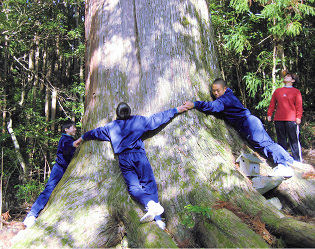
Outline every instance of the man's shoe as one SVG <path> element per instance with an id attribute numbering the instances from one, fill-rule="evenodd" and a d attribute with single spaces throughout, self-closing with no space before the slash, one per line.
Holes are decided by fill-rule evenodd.
<path id="1" fill-rule="evenodd" d="M 285 178 L 289 178 L 293 176 L 294 176 L 294 172 L 293 168 L 289 166 L 285 166 L 281 164 L 277 164 L 279 165 L 277 166 L 273 169 L 273 172 L 269 175 L 272 176 L 281 176 Z"/>
<path id="2" fill-rule="evenodd" d="M 164 209 L 160 204 L 153 201 L 149 201 L 147 205 L 147 208 L 148 212 L 140 219 L 140 222 L 144 222 L 142 223 L 153 221 L 155 216 L 162 214 L 164 211 Z"/>
<path id="3" fill-rule="evenodd" d="M 24 225 L 28 228 L 34 225 L 36 221 L 36 217 L 34 216 L 27 216 L 23 222 Z"/>
<path id="4" fill-rule="evenodd" d="M 160 229 L 165 230 L 166 226 L 165 222 L 164 222 L 161 220 L 157 220 L 156 223 Z"/>

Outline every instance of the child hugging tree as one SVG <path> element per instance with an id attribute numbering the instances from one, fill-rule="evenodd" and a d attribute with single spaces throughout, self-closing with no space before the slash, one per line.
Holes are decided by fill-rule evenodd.
<path id="1" fill-rule="evenodd" d="M 131 196 L 144 206 L 147 212 L 140 220 L 142 222 L 148 222 L 154 219 L 159 227 L 164 230 L 166 225 L 161 219 L 160 215 L 164 212 L 164 208 L 160 204 L 158 200 L 158 194 L 157 187 L 152 169 L 145 152 L 144 144 L 141 138 L 144 133 L 158 128 L 162 125 L 168 123 L 177 113 L 181 113 L 187 110 L 184 106 L 181 106 L 158 113 L 148 117 L 136 115 L 131 115 L 131 110 L 127 103 L 121 102 L 116 109 L 117 119 L 109 123 L 103 127 L 96 128 L 83 134 L 82 137 L 74 142 L 74 146 L 78 146 L 83 141 L 94 140 L 107 141 L 111 142 L 115 154 L 118 154 L 120 168 L 129 192 Z"/>

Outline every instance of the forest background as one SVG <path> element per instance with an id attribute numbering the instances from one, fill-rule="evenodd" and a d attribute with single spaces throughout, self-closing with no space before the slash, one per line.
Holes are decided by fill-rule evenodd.
<path id="1" fill-rule="evenodd" d="M 84 73 L 84 53 L 85 49 L 84 32 L 84 16 L 85 12 L 83 0 L 0 0 L 1 9 L 0 18 L 0 71 L 1 173 L 1 189 L 2 211 L 10 210 L 11 214 L 21 212 L 19 207 L 31 205 L 44 187 L 54 162 L 58 141 L 60 137 L 62 121 L 70 119 L 76 121 L 80 136 L 80 121 L 84 111 L 84 96 L 85 92 Z M 266 121 L 266 112 L 273 91 L 282 85 L 281 71 L 288 70 L 298 74 L 300 80 L 296 87 L 302 92 L 304 114 L 302 119 L 300 140 L 304 151 L 312 150 L 314 146 L 314 78 L 314 0 L 207 0 L 211 15 L 219 66 L 221 71 L 221 77 L 225 79 L 245 106 L 263 121 L 268 132 L 275 138 L 273 124 Z M 184 19 L 180 22 L 184 25 L 189 22 Z"/>

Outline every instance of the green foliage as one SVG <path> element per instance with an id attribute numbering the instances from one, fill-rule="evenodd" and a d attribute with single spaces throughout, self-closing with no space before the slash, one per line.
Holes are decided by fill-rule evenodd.
<path id="1" fill-rule="evenodd" d="M 245 49 L 249 50 L 251 49 L 251 45 L 250 40 L 249 42 L 250 37 L 248 33 L 250 29 L 249 25 L 247 24 L 243 24 L 245 25 L 236 25 L 230 34 L 223 36 L 226 41 L 225 48 L 234 51 L 239 54 L 242 54 Z"/>
<path id="2" fill-rule="evenodd" d="M 315 122 L 311 121 L 304 121 L 300 127 L 300 135 L 301 146 L 305 148 L 312 148 L 314 145 L 314 132 Z"/>
<path id="3" fill-rule="evenodd" d="M 311 73 L 314 69 L 313 48 L 315 39 L 313 21 L 314 11 L 313 0 L 298 1 L 286 0 L 269 1 L 263 0 L 252 1 L 248 0 L 213 1 L 207 0 L 214 30 L 216 46 L 218 51 L 218 58 L 222 75 L 244 104 L 258 117 L 264 117 L 273 92 L 277 88 L 283 85 L 280 73 L 284 68 L 299 75 L 300 83 L 294 85 L 302 92 L 303 100 L 304 116 L 302 121 L 308 122 L 313 116 L 313 105 L 310 100 L 313 96 L 313 88 L 314 80 Z M 301 143 L 306 146 L 312 146 L 309 140 L 315 139 L 313 135 L 306 130 L 307 136 L 303 136 L 301 131 Z"/>
<path id="4" fill-rule="evenodd" d="M 193 205 L 190 204 L 184 207 L 185 211 L 181 214 L 182 220 L 181 218 L 181 223 L 185 226 L 189 228 L 193 228 L 195 224 L 195 220 L 194 217 L 196 214 L 206 218 L 209 219 L 211 218 L 211 212 L 212 212 L 211 208 L 202 206 L 194 205 Z"/>
<path id="5" fill-rule="evenodd" d="M 18 200 L 24 202 L 29 202 L 27 203 L 33 202 L 44 189 L 46 182 L 42 183 L 34 180 L 30 180 L 30 181 L 24 184 L 16 185 L 15 184 L 14 189 L 16 189 L 16 196 Z"/>
<path id="6" fill-rule="evenodd" d="M 279 0 L 277 1 L 271 2 L 263 6 L 263 10 L 260 12 L 261 17 L 267 19 L 269 22 L 268 27 L 269 25 L 269 31 L 275 36 L 282 38 L 287 35 L 291 36 L 295 36 L 300 34 L 302 30 L 302 25 L 301 21 L 303 20 L 303 16 L 311 15 L 315 15 L 314 7 L 304 4 L 297 2 L 299 1 L 283 0 Z M 305 2 L 310 2 L 309 0 Z"/>
<path id="7" fill-rule="evenodd" d="M 276 81 L 276 85 L 272 85 L 272 79 L 268 77 L 264 79 L 261 78 L 255 73 L 248 72 L 244 77 L 244 79 L 246 86 L 247 91 L 249 95 L 249 96 L 255 98 L 259 92 L 262 92 L 261 96 L 260 101 L 256 107 L 255 105 L 255 109 L 258 110 L 264 111 L 268 108 L 272 95 L 273 91 L 277 88 L 283 86 L 282 80 L 278 77 Z"/>
<path id="8" fill-rule="evenodd" d="M 302 26 L 300 22 L 296 21 L 293 22 L 288 24 L 287 27 L 286 33 L 291 36 L 295 36 L 300 34 L 302 30 Z"/>
<path id="9" fill-rule="evenodd" d="M 0 143 L 5 149 L 5 160 L 4 169 L 8 176 L 14 176 L 7 179 L 8 189 L 19 191 L 19 195 L 6 195 L 6 202 L 15 202 L 14 198 L 25 199 L 27 191 L 36 192 L 36 182 L 42 181 L 44 168 L 48 163 L 51 167 L 54 160 L 62 122 L 69 119 L 79 121 L 83 114 L 84 90 L 83 77 L 84 73 L 82 69 L 84 62 L 84 0 L 51 1 L 17 0 L 2 0 L 0 4 L 1 8 L 0 17 L 0 30 L 3 35 L 0 38 L 0 66 L 2 70 L 0 80 L 0 111 L 6 110 L 6 120 L 0 119 L 5 125 L 2 129 L 5 133 L 1 135 Z M 13 143 L 6 127 L 9 117 L 12 119 L 13 129 L 19 144 L 19 149 L 29 172 L 39 172 L 29 184 L 24 186 L 24 180 L 23 171 L 17 158 Z M 56 115 L 52 115 L 52 89 L 57 89 Z"/>
<path id="10" fill-rule="evenodd" d="M 249 4 L 248 0 L 231 0 L 230 2 L 230 6 L 234 8 L 236 11 L 241 13 L 249 11 Z"/>

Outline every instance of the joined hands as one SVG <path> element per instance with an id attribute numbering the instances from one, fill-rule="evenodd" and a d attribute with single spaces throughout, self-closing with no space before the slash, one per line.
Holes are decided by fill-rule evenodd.
<path id="1" fill-rule="evenodd" d="M 190 102 L 191 101 L 187 101 L 182 105 L 177 107 L 178 113 L 181 113 L 188 110 L 192 109 L 194 107 L 194 103 Z"/>

